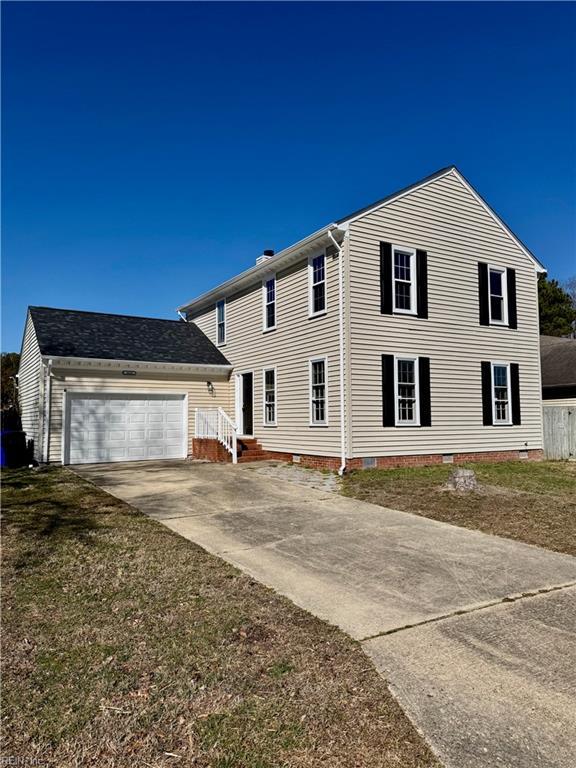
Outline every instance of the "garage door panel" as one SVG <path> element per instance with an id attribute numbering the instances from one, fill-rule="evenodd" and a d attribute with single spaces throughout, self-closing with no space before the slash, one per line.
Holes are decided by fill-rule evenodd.
<path id="1" fill-rule="evenodd" d="M 78 398 L 71 394 L 69 403 L 66 434 L 68 462 L 73 463 L 88 463 L 168 458 L 183 458 L 187 455 L 185 398 L 181 396 L 152 396 L 148 395 L 118 396 L 103 394 Z"/>

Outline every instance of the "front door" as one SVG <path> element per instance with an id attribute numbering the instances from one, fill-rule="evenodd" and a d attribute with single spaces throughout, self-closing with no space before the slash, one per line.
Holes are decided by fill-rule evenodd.
<path id="1" fill-rule="evenodd" d="M 242 435 L 253 435 L 253 372 L 249 372 L 242 374 Z"/>

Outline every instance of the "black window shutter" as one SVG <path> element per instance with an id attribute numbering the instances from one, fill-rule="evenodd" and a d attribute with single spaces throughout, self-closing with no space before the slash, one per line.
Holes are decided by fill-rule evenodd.
<path id="1" fill-rule="evenodd" d="M 393 286 L 392 285 L 392 243 L 380 242 L 380 278 L 381 300 L 381 313 L 386 314 L 392 314 L 393 310 L 392 295 Z"/>
<path id="2" fill-rule="evenodd" d="M 430 375 L 430 358 L 426 357 L 419 357 L 419 380 L 420 412 L 420 426 L 427 427 L 431 426 L 431 398 Z"/>
<path id="3" fill-rule="evenodd" d="M 481 361 L 481 368 L 482 394 L 483 418 L 483 425 L 493 425 L 492 402 L 492 386 L 491 363 L 488 361 Z"/>
<path id="4" fill-rule="evenodd" d="M 510 328 L 515 329 L 517 328 L 517 318 L 516 295 L 516 273 L 514 269 L 508 268 L 507 271 L 507 288 L 508 310 L 508 323 Z"/>
<path id="5" fill-rule="evenodd" d="M 428 318 L 428 286 L 427 263 L 427 252 L 423 250 L 416 250 L 417 294 L 417 313 L 419 318 Z"/>
<path id="6" fill-rule="evenodd" d="M 520 388 L 519 385 L 519 365 L 515 363 L 510 363 L 511 392 L 512 423 L 515 425 L 521 425 L 521 420 Z"/>
<path id="7" fill-rule="evenodd" d="M 382 391 L 383 413 L 383 424 L 386 428 L 395 426 L 394 389 L 394 355 L 382 355 Z"/>
<path id="8" fill-rule="evenodd" d="M 488 264 L 479 262 L 478 265 L 478 281 L 479 303 L 479 319 L 480 325 L 490 325 L 489 304 L 489 293 L 488 270 Z"/>

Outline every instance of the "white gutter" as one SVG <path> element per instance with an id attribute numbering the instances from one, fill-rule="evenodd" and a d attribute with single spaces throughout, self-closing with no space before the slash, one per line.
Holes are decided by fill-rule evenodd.
<path id="1" fill-rule="evenodd" d="M 44 447 L 43 454 L 45 458 L 45 463 L 49 464 L 50 431 L 51 421 L 52 377 L 53 379 L 52 366 L 53 362 L 51 357 L 45 365 L 46 384 L 44 422 Z"/>
<path id="2" fill-rule="evenodd" d="M 341 463 L 338 473 L 341 477 L 344 473 L 346 468 L 346 438 L 345 427 L 346 423 L 345 416 L 345 377 L 344 366 L 345 362 L 344 351 L 344 322 L 343 277 L 343 248 L 335 239 L 330 228 L 327 233 L 337 249 L 339 257 L 339 310 L 338 314 L 339 328 L 339 360 L 340 408 L 341 454 Z"/>
<path id="3" fill-rule="evenodd" d="M 208 375 L 221 374 L 228 375 L 234 366 L 227 364 L 175 363 L 163 363 L 143 361 L 55 356 L 54 356 L 49 359 L 51 364 L 54 368 L 77 369 L 86 370 L 95 369 L 99 371 L 116 371 L 124 369 L 130 369 L 147 373 L 189 374 Z"/>
<path id="4" fill-rule="evenodd" d="M 182 321 L 183 320 L 184 322 L 188 322 L 188 321 L 185 315 L 178 309 L 176 311 Z"/>

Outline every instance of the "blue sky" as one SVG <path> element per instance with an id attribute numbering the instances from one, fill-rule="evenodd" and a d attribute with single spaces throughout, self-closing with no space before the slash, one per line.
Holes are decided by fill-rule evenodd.
<path id="1" fill-rule="evenodd" d="M 565 279 L 576 272 L 576 5 L 567 3 L 83 3 L 3 3 L 3 351 L 19 350 L 26 305 L 35 304 L 171 318 L 179 304 L 250 265 L 264 247 L 278 250 L 330 221 L 454 162 L 556 278 Z"/>

